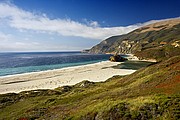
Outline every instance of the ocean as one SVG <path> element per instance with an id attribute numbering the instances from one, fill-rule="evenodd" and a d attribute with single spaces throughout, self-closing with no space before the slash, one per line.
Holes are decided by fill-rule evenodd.
<path id="1" fill-rule="evenodd" d="M 0 76 L 4 76 L 17 74 L 33 72 L 49 70 L 62 68 L 74 66 L 83 65 L 105 61 L 109 59 L 110 55 L 102 54 L 92 54 L 77 52 L 23 52 L 19 53 L 0 53 Z"/>

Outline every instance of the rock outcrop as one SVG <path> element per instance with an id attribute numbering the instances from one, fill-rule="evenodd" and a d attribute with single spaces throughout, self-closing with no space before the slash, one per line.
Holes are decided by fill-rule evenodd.
<path id="1" fill-rule="evenodd" d="M 112 56 L 108 59 L 112 62 L 122 62 L 128 60 L 128 59 L 121 57 L 123 56 L 117 55 L 113 55 L 115 56 Z"/>
<path id="2" fill-rule="evenodd" d="M 180 18 L 175 18 L 177 19 L 166 20 L 168 21 L 163 21 L 148 25 L 141 28 L 135 30 L 129 33 L 124 35 L 114 36 L 108 38 L 97 45 L 93 47 L 89 50 L 89 53 L 96 53 L 94 54 L 100 53 L 107 54 L 105 53 L 114 54 L 116 53 L 121 54 L 134 54 L 138 57 L 143 59 L 144 58 L 148 58 L 156 59 L 158 58 L 154 58 L 159 56 L 168 57 L 167 54 L 173 54 L 173 56 L 178 55 L 180 55 L 180 44 L 179 46 L 180 40 Z M 178 51 L 173 53 L 168 53 L 169 49 L 175 49 L 169 51 Z M 159 52 L 155 55 L 156 53 L 153 52 Z"/>

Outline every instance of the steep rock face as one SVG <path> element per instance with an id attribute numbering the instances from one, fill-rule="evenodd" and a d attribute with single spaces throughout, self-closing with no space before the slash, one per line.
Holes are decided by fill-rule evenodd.
<path id="1" fill-rule="evenodd" d="M 176 52 L 176 54 L 180 53 L 180 22 L 180 18 L 176 18 L 178 19 L 175 19 L 159 22 L 137 29 L 127 34 L 118 36 L 114 36 L 107 39 L 103 41 L 97 45 L 93 47 L 89 50 L 89 53 L 113 53 L 111 54 L 117 53 L 121 53 L 119 54 L 126 53 L 124 54 L 130 53 L 134 54 L 139 53 L 144 53 L 144 51 L 152 50 L 152 48 L 157 50 L 158 51 L 163 51 L 162 48 L 165 50 L 162 54 L 166 54 L 166 49 L 170 49 L 168 48 L 170 47 L 179 51 L 179 52 Z M 140 56 L 138 57 L 142 58 L 144 57 Z"/>

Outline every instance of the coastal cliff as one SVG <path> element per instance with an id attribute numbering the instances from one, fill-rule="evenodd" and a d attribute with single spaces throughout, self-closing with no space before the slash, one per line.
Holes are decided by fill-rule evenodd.
<path id="1" fill-rule="evenodd" d="M 113 54 L 117 53 L 122 54 L 122 53 L 127 54 L 134 54 L 141 59 L 156 59 L 161 60 L 164 58 L 168 58 L 172 56 L 179 55 L 180 55 L 180 18 L 176 18 L 178 19 L 172 19 L 165 21 L 163 21 L 148 25 L 141 28 L 135 30 L 129 33 L 124 35 L 114 36 L 108 38 L 97 45 L 93 47 L 89 50 L 89 53 L 102 53 L 109 54 L 109 53 Z"/>
<path id="2" fill-rule="evenodd" d="M 133 53 L 141 59 L 155 59 L 159 62 L 152 63 L 146 67 L 144 67 L 129 75 L 123 76 L 116 75 L 103 82 L 96 82 L 84 81 L 71 86 L 64 86 L 51 90 L 37 90 L 25 91 L 17 93 L 0 94 L 0 119 L 13 120 L 11 119 L 26 120 L 33 120 L 35 119 L 40 120 L 44 119 L 51 120 L 147 120 L 151 119 L 156 120 L 156 119 L 165 120 L 176 120 L 180 118 L 179 108 L 180 108 L 180 50 L 180 24 L 178 18 L 177 23 L 173 20 L 161 23 L 153 24 L 136 30 L 126 35 L 116 36 L 111 37 L 103 41 L 88 52 L 93 53 L 116 53 L 117 51 L 120 53 Z M 118 69 L 117 66 L 113 66 L 114 69 Z M 108 69 L 104 67 L 103 69 Z"/>

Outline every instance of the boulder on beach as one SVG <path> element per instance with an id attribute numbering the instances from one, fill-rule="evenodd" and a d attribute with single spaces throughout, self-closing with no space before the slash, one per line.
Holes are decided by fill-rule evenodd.
<path id="1" fill-rule="evenodd" d="M 119 55 L 115 55 L 113 56 L 112 56 L 108 59 L 112 62 L 122 62 L 128 60 L 128 59 L 123 57 Z"/>

